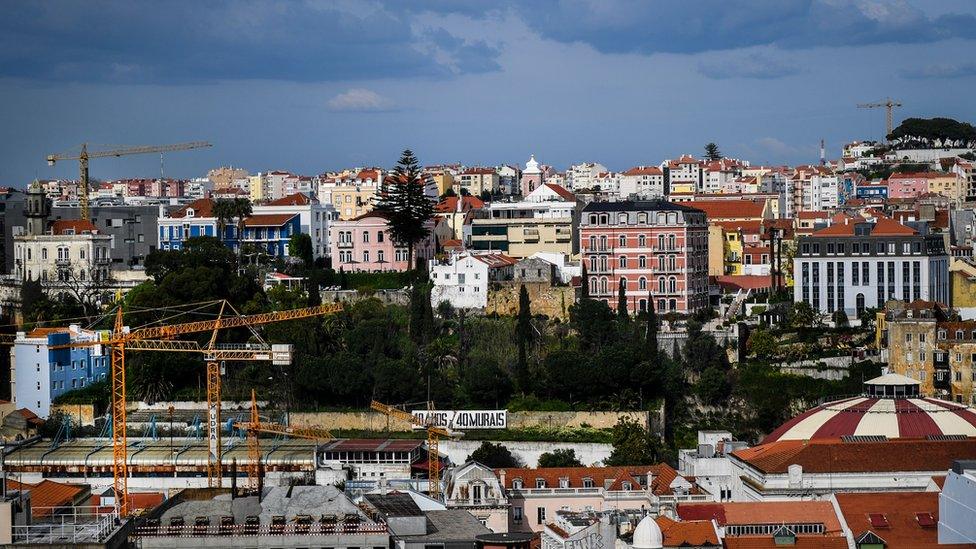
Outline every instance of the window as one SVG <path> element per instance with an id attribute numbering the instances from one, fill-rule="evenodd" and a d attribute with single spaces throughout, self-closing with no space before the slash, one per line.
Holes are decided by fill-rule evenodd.
<path id="1" fill-rule="evenodd" d="M 383 231 L 377 231 L 377 242 L 384 242 L 384 235 Z"/>
<path id="2" fill-rule="evenodd" d="M 626 256 L 620 256 L 618 260 L 618 264 L 619 268 L 623 268 L 621 269 L 627 268 L 627 260 Z"/>
<path id="3" fill-rule="evenodd" d="M 627 241 L 627 239 L 625 235 L 620 235 L 619 238 L 619 246 L 622 247 L 626 247 Z"/>
<path id="4" fill-rule="evenodd" d="M 521 478 L 515 478 L 517 479 L 513 479 L 512 486 L 513 489 L 517 490 L 521 490 L 523 487 L 523 482 Z M 521 508 L 518 508 L 520 512 L 521 512 Z"/>
<path id="5" fill-rule="evenodd" d="M 366 250 L 364 251 L 363 252 L 363 261 L 364 263 L 368 263 L 370 261 L 369 256 L 369 252 L 370 251 Z"/>
<path id="6" fill-rule="evenodd" d="M 638 246 L 641 247 L 646 247 L 646 236 L 644 235 L 639 235 L 638 238 Z"/>
<path id="7" fill-rule="evenodd" d="M 369 243 L 369 233 L 370 232 L 364 231 L 362 235 L 364 244 L 365 243 Z"/>
<path id="8" fill-rule="evenodd" d="M 642 255 L 638 257 L 638 268 L 639 268 L 643 269 L 647 267 L 646 256 Z"/>
<path id="9" fill-rule="evenodd" d="M 961 382 L 962 380 L 962 372 L 958 370 L 954 372 L 954 381 L 957 382 Z"/>
<path id="10" fill-rule="evenodd" d="M 546 509 L 543 507 L 537 507 L 537 524 L 544 524 L 546 519 Z"/>
<path id="11" fill-rule="evenodd" d="M 569 488 L 569 480 L 567 477 L 563 477 L 559 479 L 559 487 L 562 488 Z"/>
<path id="12" fill-rule="evenodd" d="M 516 524 L 521 524 L 523 517 L 523 507 L 513 507 L 513 519 Z"/>
<path id="13" fill-rule="evenodd" d="M 385 260 L 385 254 L 384 250 L 380 250 L 377 252 L 377 256 L 378 262 L 384 262 Z M 382 232 L 378 234 L 382 235 Z"/>
<path id="14" fill-rule="evenodd" d="M 540 478 L 536 478 L 536 488 L 545 488 L 546 484 L 545 479 Z"/>
<path id="15" fill-rule="evenodd" d="M 906 333 L 905 336 L 905 342 L 907 343 L 911 343 L 913 334 L 911 333 Z"/>
<path id="16" fill-rule="evenodd" d="M 592 478 L 584 478 L 582 481 L 584 489 L 585 488 L 593 488 L 594 486 L 594 482 Z M 976 372 L 974 372 L 974 378 L 976 378 Z"/>
<path id="17" fill-rule="evenodd" d="M 647 288 L 647 279 L 644 277 L 640 277 L 638 281 L 638 289 L 641 290 L 646 290 Z"/>

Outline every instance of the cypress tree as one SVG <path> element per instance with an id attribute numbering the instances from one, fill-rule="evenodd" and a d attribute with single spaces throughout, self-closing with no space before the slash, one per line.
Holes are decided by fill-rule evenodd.
<path id="1" fill-rule="evenodd" d="M 516 323 L 516 339 L 518 350 L 518 360 L 516 366 L 515 379 L 518 391 L 524 394 L 529 392 L 530 386 L 527 361 L 527 346 L 532 337 L 532 333 L 530 303 L 528 293 L 524 285 L 520 286 L 519 303 L 519 308 Z"/>
<path id="2" fill-rule="evenodd" d="M 585 260 L 581 260 L 581 299 L 589 299 L 588 284 L 588 278 Z"/>
<path id="3" fill-rule="evenodd" d="M 649 292 L 648 296 L 647 325 L 645 340 L 645 351 L 648 359 L 656 359 L 659 351 L 658 340 L 658 320 L 653 299 L 653 295 Z"/>
<path id="4" fill-rule="evenodd" d="M 618 287 L 617 314 L 622 319 L 629 319 L 627 308 L 625 280 L 621 277 Z"/>

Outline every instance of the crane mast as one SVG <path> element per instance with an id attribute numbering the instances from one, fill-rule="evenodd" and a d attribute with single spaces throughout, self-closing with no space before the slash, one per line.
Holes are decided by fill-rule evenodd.
<path id="1" fill-rule="evenodd" d="M 857 104 L 857 107 L 870 109 L 879 108 L 886 108 L 886 127 L 885 140 L 887 143 L 888 137 L 893 131 L 893 108 L 902 106 L 901 102 L 888 97 L 883 100 L 878 102 Z"/>
<path id="2" fill-rule="evenodd" d="M 70 153 L 52 154 L 46 157 L 47 163 L 52 166 L 59 160 L 79 160 L 79 184 L 78 189 L 81 218 L 89 221 L 89 162 L 90 158 L 113 157 L 118 157 L 130 155 L 166 152 L 188 150 L 200 148 L 212 147 L 211 143 L 203 141 L 196 141 L 176 144 L 125 147 L 113 149 L 96 151 L 88 151 L 88 143 L 83 143 L 79 153 L 75 154 Z"/>

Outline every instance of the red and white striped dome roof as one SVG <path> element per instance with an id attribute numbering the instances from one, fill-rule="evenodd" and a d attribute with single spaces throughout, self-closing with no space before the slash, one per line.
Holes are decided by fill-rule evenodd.
<path id="1" fill-rule="evenodd" d="M 887 438 L 922 438 L 936 436 L 955 436 L 976 437 L 976 410 L 962 405 L 938 399 L 916 397 L 913 385 L 918 383 L 908 378 L 889 374 L 866 383 L 866 396 L 848 398 L 826 403 L 803 413 L 787 422 L 768 435 L 762 442 L 763 444 L 780 440 L 803 440 L 833 438 L 848 436 L 883 436 Z M 886 385 L 889 389 L 896 385 L 900 388 L 896 396 L 883 396 Z M 908 386 L 907 395 L 902 392 Z"/>

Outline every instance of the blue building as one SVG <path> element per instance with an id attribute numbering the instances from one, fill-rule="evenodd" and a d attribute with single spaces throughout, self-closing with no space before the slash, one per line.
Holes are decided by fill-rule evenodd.
<path id="1" fill-rule="evenodd" d="M 226 220 L 219 238 L 228 247 L 236 251 L 238 246 L 251 244 L 273 257 L 288 257 L 288 242 L 292 235 L 300 233 L 302 229 L 300 213 L 296 212 L 282 213 L 255 214 L 244 220 L 241 238 L 237 238 L 237 220 Z M 205 236 L 218 237 L 218 220 L 213 214 L 214 201 L 210 199 L 199 199 L 167 217 L 158 218 L 158 238 L 159 250 L 177 250 L 182 249 L 184 242 L 191 238 Z"/>
<path id="2" fill-rule="evenodd" d="M 68 328 L 40 328 L 29 333 L 19 332 L 14 343 L 14 361 L 11 392 L 17 408 L 28 408 L 44 419 L 48 418 L 52 402 L 65 393 L 86 387 L 94 382 L 106 380 L 110 372 L 110 359 L 108 347 L 99 346 L 53 349 L 49 347 L 71 343 L 96 341 L 101 333 L 82 329 L 74 325 Z"/>
<path id="3" fill-rule="evenodd" d="M 870 200 L 886 200 L 888 197 L 888 189 L 887 185 L 881 184 L 863 184 L 856 187 L 856 198 Z"/>

